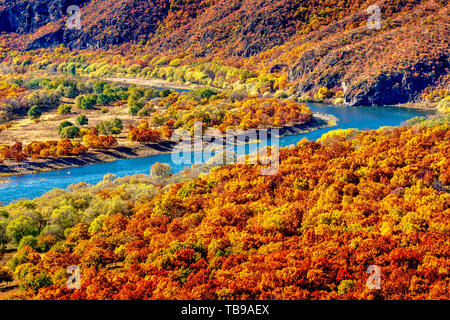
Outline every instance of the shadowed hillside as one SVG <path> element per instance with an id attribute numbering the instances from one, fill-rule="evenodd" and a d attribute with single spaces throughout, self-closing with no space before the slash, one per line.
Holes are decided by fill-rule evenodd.
<path id="1" fill-rule="evenodd" d="M 72 49 L 111 49 L 118 45 L 143 44 L 148 54 L 174 57 L 178 55 L 189 56 L 198 60 L 219 60 L 226 64 L 249 69 L 255 72 L 278 73 L 286 75 L 289 81 L 296 84 L 298 94 L 317 90 L 322 87 L 341 89 L 345 81 L 345 101 L 352 105 L 384 105 L 417 101 L 426 88 L 444 88 L 449 86 L 448 70 L 449 66 L 449 5 L 444 1 L 399 0 L 395 1 L 337 1 L 243 0 L 239 1 L 211 0 L 206 1 L 178 0 L 112 0 L 70 1 L 81 6 L 81 30 L 68 30 L 65 26 L 69 1 L 8 1 L 0 0 L 0 18 L 3 43 L 20 50 L 54 47 L 63 44 Z M 368 28 L 367 24 L 372 16 L 365 9 L 374 4 L 380 8 L 380 28 Z M 122 54 L 129 55 L 131 51 L 122 49 Z"/>

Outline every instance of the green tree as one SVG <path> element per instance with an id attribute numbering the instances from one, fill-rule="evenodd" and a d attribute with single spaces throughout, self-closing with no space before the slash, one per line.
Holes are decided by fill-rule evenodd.
<path id="1" fill-rule="evenodd" d="M 76 119 L 76 123 L 79 125 L 87 125 L 88 123 L 88 118 L 84 115 L 78 115 Z"/>
<path id="2" fill-rule="evenodd" d="M 128 104 L 129 106 L 129 111 L 131 115 L 136 116 L 141 109 L 142 109 L 145 104 L 143 101 L 139 100 L 129 100 Z"/>
<path id="3" fill-rule="evenodd" d="M 65 127 L 73 126 L 73 123 L 69 121 L 64 121 L 62 122 L 61 122 L 58 128 L 58 132 L 60 136 L 62 131 Z"/>
<path id="4" fill-rule="evenodd" d="M 97 99 L 97 104 L 100 105 L 107 105 L 111 103 L 112 99 L 113 98 L 109 95 L 103 93 L 99 95 Z"/>
<path id="5" fill-rule="evenodd" d="M 129 95 L 128 99 L 131 100 L 138 100 L 144 97 L 145 93 L 145 92 L 142 88 L 136 87 L 134 87 L 129 89 Z"/>
<path id="6" fill-rule="evenodd" d="M 31 289 L 37 294 L 40 288 L 51 286 L 53 283 L 51 279 L 46 273 L 42 272 L 37 275 L 28 274 L 25 278 L 21 285 L 21 286 L 24 290 Z"/>
<path id="7" fill-rule="evenodd" d="M 123 129 L 123 125 L 122 120 L 118 118 L 114 118 L 113 121 L 113 126 L 122 130 Z"/>
<path id="8" fill-rule="evenodd" d="M 64 205 L 59 208 L 55 209 L 51 215 L 51 219 L 52 223 L 59 225 L 64 230 L 71 227 L 75 226 L 79 221 L 79 218 L 75 210 L 72 206 L 68 205 Z"/>
<path id="9" fill-rule="evenodd" d="M 0 217 L 0 251 L 2 251 L 9 240 L 6 232 L 6 228 L 8 223 L 6 219 L 1 219 Z"/>
<path id="10" fill-rule="evenodd" d="M 170 165 L 169 164 L 156 162 L 151 168 L 150 173 L 151 177 L 158 180 L 166 178 L 172 175 L 173 173 L 173 171 Z"/>
<path id="11" fill-rule="evenodd" d="M 36 106 L 31 107 L 29 111 L 28 112 L 28 116 L 32 119 L 36 119 L 41 117 L 42 113 L 42 112 L 39 106 L 35 105 Z"/>
<path id="12" fill-rule="evenodd" d="M 9 222 L 6 229 L 6 234 L 13 242 L 18 244 L 23 237 L 29 235 L 37 236 L 39 233 L 34 220 L 30 217 L 26 216 L 19 216 L 19 217 Z"/>
<path id="13" fill-rule="evenodd" d="M 172 90 L 168 89 L 164 89 L 159 92 L 159 96 L 162 98 L 164 98 L 168 96 L 172 93 Z"/>
<path id="14" fill-rule="evenodd" d="M 37 106 L 41 108 L 55 108 L 60 105 L 60 95 L 58 91 L 45 88 L 46 89 L 37 90 L 33 92 L 28 96 L 29 104 L 33 106 Z"/>
<path id="15" fill-rule="evenodd" d="M 78 93 L 78 89 L 77 91 L 76 86 L 70 85 L 64 87 L 62 93 L 63 91 L 63 96 L 67 98 L 71 98 L 71 99 L 76 97 Z"/>
<path id="16" fill-rule="evenodd" d="M 74 75 L 76 74 L 76 68 L 75 64 L 71 64 L 68 66 L 68 70 L 67 70 L 69 74 Z"/>
<path id="17" fill-rule="evenodd" d="M 90 109 L 96 105 L 97 103 L 97 99 L 98 99 L 97 95 L 93 94 L 88 94 L 90 95 L 82 95 L 78 96 L 75 100 L 75 103 L 76 107 L 83 110 Z"/>
<path id="18" fill-rule="evenodd" d="M 118 118 L 116 118 L 111 121 L 104 121 L 98 124 L 97 125 L 96 127 L 99 133 L 103 135 L 118 134 L 120 134 L 123 128 L 123 126 L 122 121 Z"/>
<path id="19" fill-rule="evenodd" d="M 96 81 L 93 85 L 93 89 L 96 94 L 102 94 L 104 92 L 105 88 L 105 87 L 109 86 L 107 82 L 100 80 L 101 81 Z"/>
<path id="20" fill-rule="evenodd" d="M 79 137 L 80 130 L 78 127 L 74 126 L 68 126 L 66 127 L 65 127 L 61 130 L 60 137 L 63 138 L 73 139 L 74 138 Z"/>
<path id="21" fill-rule="evenodd" d="M 58 107 L 58 113 L 62 115 L 65 115 L 70 113 L 72 108 L 72 106 L 71 105 L 63 104 Z"/>
<path id="22" fill-rule="evenodd" d="M 23 236 L 19 243 L 18 248 L 19 249 L 26 245 L 28 245 L 34 249 L 35 250 L 37 249 L 38 243 L 37 239 L 35 236 L 31 235 Z"/>

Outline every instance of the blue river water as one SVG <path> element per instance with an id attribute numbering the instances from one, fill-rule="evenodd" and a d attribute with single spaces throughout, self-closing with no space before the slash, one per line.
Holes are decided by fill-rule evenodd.
<path id="1" fill-rule="evenodd" d="M 173 163 L 171 154 L 163 154 L 144 158 L 128 159 L 61 170 L 11 177 L 6 179 L 10 182 L 0 184 L 0 201 L 6 204 L 22 198 L 33 199 L 40 196 L 54 188 L 60 188 L 64 189 L 71 184 L 83 181 L 91 184 L 95 184 L 102 180 L 106 174 L 111 173 L 119 177 L 136 174 L 148 174 L 151 166 L 156 162 L 167 163 L 171 165 L 174 172 L 178 172 L 185 168 L 186 164 L 177 164 Z M 339 120 L 337 126 L 324 128 L 306 133 L 281 137 L 279 142 L 281 147 L 295 145 L 303 136 L 311 140 L 316 140 L 329 130 L 352 128 L 363 130 L 376 129 L 383 126 L 395 126 L 413 117 L 430 115 L 431 111 L 427 111 L 415 109 L 392 107 L 343 107 L 314 104 L 307 104 L 313 112 L 327 113 L 336 116 Z"/>

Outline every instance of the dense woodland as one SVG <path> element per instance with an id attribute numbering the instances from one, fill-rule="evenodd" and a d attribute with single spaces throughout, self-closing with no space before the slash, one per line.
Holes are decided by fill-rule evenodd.
<path id="1" fill-rule="evenodd" d="M 111 173 L 95 186 L 80 182 L 63 190 L 55 189 L 36 199 L 21 199 L 0 207 L 0 291 L 11 282 L 20 289 L 0 297 L 7 299 L 449 299 L 450 276 L 449 207 L 450 176 L 449 3 L 442 0 L 413 0 L 377 1 L 381 15 L 381 29 L 368 28 L 367 8 L 374 1 L 208 0 L 73 0 L 82 9 L 82 30 L 65 28 L 67 1 L 47 0 L 0 0 L 0 167 L 60 157 L 86 157 L 89 153 L 127 145 L 141 146 L 168 140 L 177 128 L 193 133 L 195 123 L 224 132 L 228 129 L 280 128 L 311 123 L 313 115 L 305 102 L 320 102 L 339 106 L 411 104 L 437 111 L 435 117 L 412 119 L 400 126 L 368 131 L 352 129 L 330 131 L 317 141 L 300 140 L 295 147 L 281 149 L 279 173 L 261 177 L 261 164 L 229 164 L 219 167 L 214 160 L 174 174 L 168 164 L 154 164 L 149 174 L 117 178 Z M 158 79 L 185 85 L 189 92 L 122 83 L 121 79 L 132 80 Z M 366 285 L 368 265 L 381 267 L 381 290 L 369 290 Z M 67 289 L 67 266 L 81 267 L 81 290 Z M 5 140 L 25 128 L 48 133 L 48 137 Z"/>
<path id="2" fill-rule="evenodd" d="M 1 208 L 0 239 L 18 244 L 19 249 L 8 265 L 20 281 L 22 292 L 10 298 L 80 299 L 449 299 L 449 196 L 450 172 L 448 119 L 438 118 L 429 120 L 417 118 L 400 128 L 382 128 L 375 131 L 339 130 L 328 133 L 317 142 L 302 140 L 293 148 L 280 150 L 280 171 L 274 176 L 260 176 L 259 165 L 228 165 L 221 167 L 200 167 L 174 175 L 163 164 L 157 164 L 150 176 L 139 175 L 116 179 L 112 174 L 97 185 L 76 184 L 65 190 L 56 189 L 35 200 L 21 200 Z M 373 264 L 380 266 L 382 273 L 382 290 L 366 289 L 367 267 Z M 77 264 L 81 269 L 82 286 L 79 291 L 66 288 L 66 267 Z"/>

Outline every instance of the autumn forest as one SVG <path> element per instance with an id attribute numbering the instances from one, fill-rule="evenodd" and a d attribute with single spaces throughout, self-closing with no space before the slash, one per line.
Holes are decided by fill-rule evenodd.
<path id="1" fill-rule="evenodd" d="M 0 0 L 0 300 L 448 300 L 450 296 L 450 113 L 449 3 L 440 0 L 352 1 L 254 0 L 133 0 L 13 1 Z M 214 153 L 200 163 L 176 163 L 174 156 L 180 134 L 192 144 L 192 154 L 207 149 L 213 132 L 216 136 Z M 216 148 L 228 144 L 230 131 L 244 136 L 232 141 L 232 152 Z M 276 169 L 265 175 L 269 157 Z M 273 136 L 261 138 L 268 129 Z M 198 132 L 204 137 L 195 145 Z"/>

